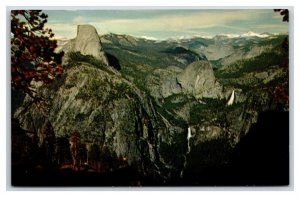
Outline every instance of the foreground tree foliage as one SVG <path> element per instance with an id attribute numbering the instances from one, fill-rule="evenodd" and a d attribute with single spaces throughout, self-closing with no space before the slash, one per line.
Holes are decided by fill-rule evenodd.
<path id="1" fill-rule="evenodd" d="M 32 83 L 33 82 L 41 82 L 45 84 L 52 82 L 57 76 L 62 74 L 63 70 L 62 63 L 62 59 L 63 53 L 55 53 L 54 51 L 57 46 L 57 42 L 53 39 L 54 35 L 51 29 L 44 27 L 48 16 L 39 10 L 12 10 L 11 13 L 11 82 L 12 88 L 21 90 L 35 100 L 40 99 L 36 93 L 36 89 Z"/>
<path id="2" fill-rule="evenodd" d="M 289 80 L 287 75 L 287 79 L 280 84 L 276 86 L 274 92 L 273 92 L 276 99 L 283 104 L 283 108 L 288 109 L 289 109 Z M 287 36 L 282 43 L 281 47 L 283 48 L 285 53 L 286 53 L 287 59 L 280 65 L 284 68 L 288 75 L 289 67 L 289 61 L 288 57 L 289 51 L 289 40 Z M 287 9 L 274 9 L 274 12 L 279 12 L 282 17 L 283 15 L 282 21 L 288 23 L 289 21 L 289 10 Z"/>
<path id="3" fill-rule="evenodd" d="M 275 12 L 279 12 L 281 16 L 282 14 L 283 18 L 282 21 L 285 22 L 289 22 L 289 10 L 287 9 L 274 9 Z"/>

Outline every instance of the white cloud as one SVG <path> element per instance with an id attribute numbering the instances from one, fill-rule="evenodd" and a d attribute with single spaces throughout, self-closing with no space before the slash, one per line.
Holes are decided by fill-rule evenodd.
<path id="1" fill-rule="evenodd" d="M 52 24 L 50 23 L 45 25 L 47 26 L 45 27 L 51 28 L 53 31 L 55 35 L 55 37 L 61 37 L 74 38 L 76 35 L 77 29 L 77 25 L 75 24 L 69 23 L 71 24 L 61 23 L 56 23 Z"/>
<path id="2" fill-rule="evenodd" d="M 173 31 L 178 32 L 187 31 L 190 29 L 203 29 L 218 26 L 225 26 L 228 22 L 237 20 L 242 20 L 247 21 L 256 16 L 257 13 L 241 11 L 233 11 L 229 12 L 225 12 L 197 13 L 185 15 L 174 15 L 160 16 L 151 18 L 139 19 L 110 19 L 104 20 L 99 18 L 96 22 L 91 23 L 96 26 L 101 26 L 103 30 L 110 32 L 129 32 L 158 31 Z M 238 28 L 234 27 L 230 26 L 233 28 Z"/>
<path id="3" fill-rule="evenodd" d="M 235 23 L 239 21 L 249 22 L 249 28 L 251 27 L 250 23 L 254 21 L 256 22 L 260 20 L 262 16 L 269 13 L 264 10 L 223 10 L 217 11 L 201 10 L 198 12 L 180 12 L 180 14 L 166 15 L 159 15 L 151 17 L 135 18 L 130 19 L 126 18 L 117 18 L 117 17 L 109 19 L 100 17 L 96 17 L 90 18 L 84 15 L 74 17 L 73 20 L 65 23 L 54 23 L 49 25 L 59 36 L 76 37 L 76 25 L 86 23 L 95 26 L 99 34 L 113 33 L 128 34 L 135 36 L 150 36 L 159 38 L 159 35 L 156 35 L 155 32 L 167 32 L 166 34 L 171 32 L 178 35 L 191 34 L 197 34 L 201 31 L 204 32 L 209 29 L 217 27 L 221 28 L 232 29 L 233 33 L 249 31 Z M 282 24 L 278 24 L 279 28 Z M 154 32 L 153 36 L 150 32 Z M 237 25 L 232 25 L 234 23 Z"/>

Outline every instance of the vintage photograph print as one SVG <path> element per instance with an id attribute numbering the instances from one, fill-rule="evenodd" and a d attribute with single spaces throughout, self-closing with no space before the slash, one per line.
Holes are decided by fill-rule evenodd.
<path id="1" fill-rule="evenodd" d="M 140 9 L 80 10 L 10 10 L 11 90 L 11 186 L 16 187 L 58 186 L 135 187 L 162 186 L 286 186 L 290 184 L 289 159 L 289 9 Z"/>

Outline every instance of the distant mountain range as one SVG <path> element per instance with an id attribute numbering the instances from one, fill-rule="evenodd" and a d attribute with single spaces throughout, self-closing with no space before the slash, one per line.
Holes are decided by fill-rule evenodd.
<path id="1" fill-rule="evenodd" d="M 218 34 L 213 36 L 205 35 L 191 35 L 175 36 L 164 39 L 160 39 L 153 36 L 132 36 L 140 39 L 142 39 L 156 41 L 163 41 L 170 40 L 170 41 L 196 39 L 194 38 L 212 39 L 217 37 L 232 38 L 252 37 L 265 38 L 270 36 L 274 36 L 284 34 L 288 34 L 286 33 L 271 33 L 267 32 L 259 33 L 251 31 L 248 31 L 248 32 L 241 34 Z M 65 37 L 56 37 L 57 40 L 62 42 L 63 41 L 69 40 L 69 38 Z M 126 34 L 114 34 L 117 35 L 123 36 Z"/>

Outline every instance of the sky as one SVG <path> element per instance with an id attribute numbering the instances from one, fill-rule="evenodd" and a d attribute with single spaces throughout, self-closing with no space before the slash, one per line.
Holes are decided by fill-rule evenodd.
<path id="1" fill-rule="evenodd" d="M 48 22 L 46 26 L 51 28 L 57 38 L 72 38 L 76 37 L 77 25 L 82 24 L 89 24 L 94 25 L 100 35 L 109 33 L 124 34 L 140 37 L 144 37 L 160 39 L 164 39 L 182 36 L 212 36 L 220 34 L 242 34 L 250 31 L 258 33 L 268 32 L 271 33 L 284 33 L 288 32 L 288 23 L 282 21 L 282 17 L 279 13 L 275 13 L 272 9 L 240 9 L 232 10 L 224 9 L 214 10 L 208 9 L 204 10 L 198 9 L 190 9 L 186 10 L 178 9 L 160 9 L 156 10 L 146 9 L 140 9 L 138 10 L 44 10 L 48 15 Z"/>

